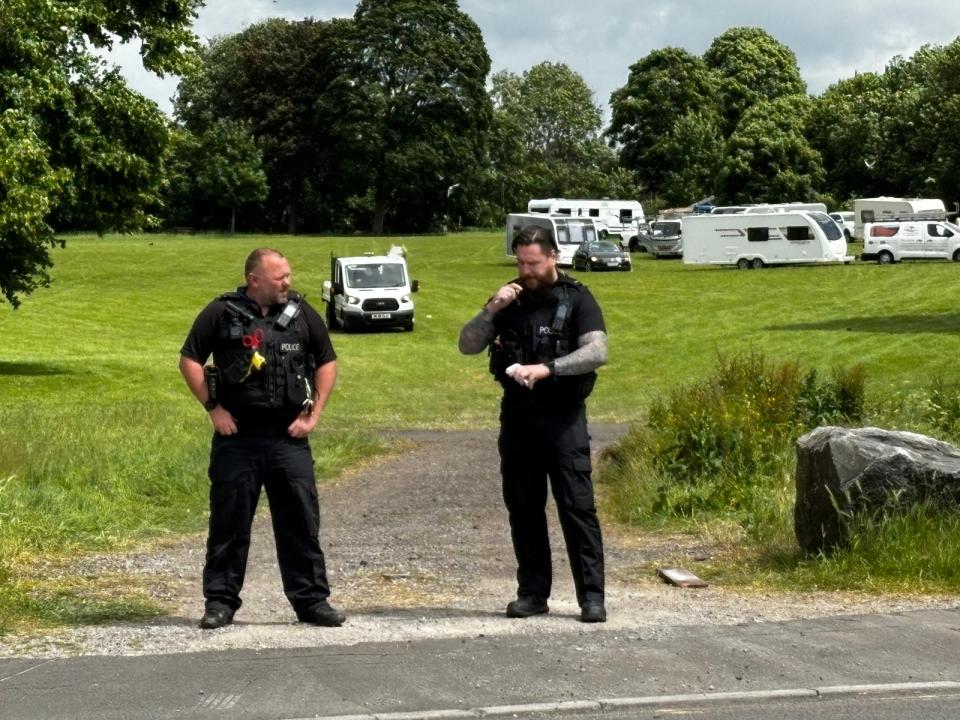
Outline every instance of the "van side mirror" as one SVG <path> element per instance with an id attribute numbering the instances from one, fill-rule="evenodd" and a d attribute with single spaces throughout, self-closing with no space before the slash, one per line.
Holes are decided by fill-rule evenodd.
<path id="1" fill-rule="evenodd" d="M 414 292 L 412 293 L 418 292 L 419 288 L 419 281 L 415 279 L 411 281 L 411 292 Z"/>
<path id="2" fill-rule="evenodd" d="M 334 294 L 338 295 L 343 294 L 343 287 L 341 282 L 336 282 L 335 280 L 332 284 Z"/>

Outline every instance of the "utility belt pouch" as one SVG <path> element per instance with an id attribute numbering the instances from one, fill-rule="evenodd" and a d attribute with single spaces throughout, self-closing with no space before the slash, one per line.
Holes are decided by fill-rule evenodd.
<path id="1" fill-rule="evenodd" d="M 242 353 L 232 354 L 225 366 L 220 372 L 223 382 L 229 385 L 235 385 L 243 382 L 249 374 L 250 367 L 253 356 L 253 350 Z"/>
<path id="2" fill-rule="evenodd" d="M 520 348 L 518 343 L 497 338 L 489 345 L 489 371 L 498 379 L 504 378 L 506 369 L 513 364 L 521 362 L 521 355 Z"/>
<path id="3" fill-rule="evenodd" d="M 209 400 L 216 401 L 220 399 L 220 387 L 221 381 L 219 368 L 213 365 L 208 365 L 204 367 L 204 377 L 207 388 Z"/>

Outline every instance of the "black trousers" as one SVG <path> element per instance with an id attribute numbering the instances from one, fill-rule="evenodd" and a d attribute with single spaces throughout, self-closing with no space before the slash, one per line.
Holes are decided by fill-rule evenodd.
<path id="1" fill-rule="evenodd" d="M 590 450 L 585 407 L 556 411 L 512 404 L 505 400 L 501 407 L 501 428 L 499 443 L 504 500 L 508 511 L 514 549 L 517 561 L 518 595 L 530 594 L 546 598 L 550 596 L 552 585 L 552 568 L 546 515 L 547 485 L 548 479 L 557 508 L 579 604 L 604 600 L 604 561 L 601 531 L 595 506 L 591 474 Z"/>
<path id="2" fill-rule="evenodd" d="M 270 508 L 281 577 L 285 594 L 295 610 L 306 609 L 329 596 L 324 557 L 319 544 L 319 507 L 311 451 L 307 439 L 296 439 L 285 435 L 273 437 L 242 435 L 223 436 L 215 434 L 212 443 L 209 472 L 210 482 L 210 517 L 205 568 L 203 572 L 203 590 L 207 608 L 237 610 L 242 603 L 240 595 L 244 580 L 253 521 L 261 489 L 265 488 Z"/>

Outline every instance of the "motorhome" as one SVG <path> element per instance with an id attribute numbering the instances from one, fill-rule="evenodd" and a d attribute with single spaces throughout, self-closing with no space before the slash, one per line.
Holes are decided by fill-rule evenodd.
<path id="1" fill-rule="evenodd" d="M 874 260 L 882 264 L 888 264 L 907 259 L 951 259 L 956 262 L 960 262 L 960 226 L 946 221 L 917 220 L 919 221 L 894 221 L 866 223 L 864 227 L 864 246 L 861 260 Z"/>
<path id="2" fill-rule="evenodd" d="M 687 264 L 733 265 L 741 269 L 761 268 L 767 265 L 818 263 L 849 263 L 855 259 L 847 254 L 846 239 L 834 221 L 824 213 L 807 211 L 794 211 L 759 214 L 742 214 L 687 216 L 683 222 L 683 261 Z"/>
<path id="3" fill-rule="evenodd" d="M 331 279 L 323 282 L 321 296 L 326 305 L 326 319 L 328 327 L 332 329 L 341 328 L 346 331 L 364 328 L 399 327 L 406 331 L 414 331 L 414 305 L 411 294 L 418 291 L 418 281 L 411 280 L 402 248 L 392 248 L 387 255 L 369 255 L 345 257 L 331 256 Z"/>
<path id="4" fill-rule="evenodd" d="M 890 221 L 899 219 L 918 220 L 916 219 L 944 220 L 946 216 L 944 203 L 939 199 L 913 198 L 878 197 L 855 199 L 853 204 L 854 220 L 854 240 L 864 241 L 864 223 Z"/>
<path id="5" fill-rule="evenodd" d="M 677 218 L 656 221 L 650 224 L 651 252 L 655 257 L 678 257 L 682 255 L 682 220 Z"/>
<path id="6" fill-rule="evenodd" d="M 512 246 L 514 237 L 525 227 L 532 225 L 550 230 L 557 241 L 559 249 L 558 265 L 572 267 L 574 253 L 583 242 L 596 241 L 599 236 L 595 221 L 589 217 L 571 217 L 564 215 L 546 215 L 538 213 L 515 213 L 507 216 L 505 226 L 505 250 L 508 257 L 515 257 Z"/>
<path id="7" fill-rule="evenodd" d="M 528 213 L 564 215 L 573 218 L 587 217 L 594 220 L 597 231 L 602 239 L 611 235 L 618 235 L 622 247 L 635 251 L 638 247 L 638 236 L 645 228 L 644 212 L 640 202 L 632 200 L 548 198 L 544 199 L 530 200 L 528 204 Z"/>

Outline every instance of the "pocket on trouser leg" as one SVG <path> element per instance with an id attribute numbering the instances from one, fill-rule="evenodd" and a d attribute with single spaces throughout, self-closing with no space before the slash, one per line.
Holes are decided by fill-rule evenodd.
<path id="1" fill-rule="evenodd" d="M 560 482 L 564 495 L 563 501 L 569 506 L 581 510 L 594 510 L 594 498 L 591 475 L 592 471 L 592 464 L 589 455 L 576 455 L 561 458 L 559 467 L 560 477 Z"/>

